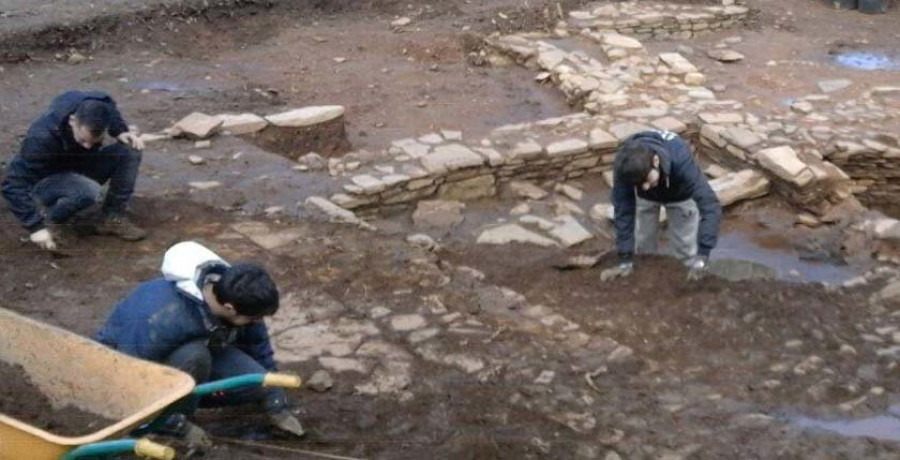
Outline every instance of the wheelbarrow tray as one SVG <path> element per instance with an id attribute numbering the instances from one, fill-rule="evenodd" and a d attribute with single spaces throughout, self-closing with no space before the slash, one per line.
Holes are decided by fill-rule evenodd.
<path id="1" fill-rule="evenodd" d="M 126 437 L 131 430 L 151 420 L 169 406 L 192 392 L 195 382 L 189 375 L 178 370 L 125 355 L 74 333 L 36 321 L 0 308 L 0 361 L 13 365 L 20 365 L 35 386 L 47 396 L 53 406 L 71 405 L 85 411 L 118 421 L 95 432 L 75 437 L 57 435 L 0 413 L 0 460 L 57 460 L 73 448 L 117 437 Z"/>

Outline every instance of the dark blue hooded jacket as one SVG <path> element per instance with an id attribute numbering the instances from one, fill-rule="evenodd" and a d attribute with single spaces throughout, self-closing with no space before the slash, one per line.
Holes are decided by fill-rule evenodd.
<path id="1" fill-rule="evenodd" d="M 101 92 L 90 92 L 70 91 L 57 96 L 43 115 L 32 123 L 22 144 L 19 154 L 14 157 L 7 168 L 4 180 L 0 185 L 13 213 L 25 228 L 32 232 L 43 228 L 42 216 L 38 211 L 32 196 L 32 188 L 41 180 L 49 176 L 64 172 L 85 170 L 84 164 L 96 160 L 92 154 L 96 154 L 100 147 L 99 145 L 91 149 L 85 149 L 75 141 L 69 122 L 69 116 L 75 112 L 81 103 L 87 100 L 95 100 L 107 103 L 113 108 L 111 123 L 107 132 L 114 137 L 128 131 L 128 127 L 115 107 L 115 103 L 111 97 Z"/>
<path id="2" fill-rule="evenodd" d="M 707 258 L 717 243 L 722 210 L 718 199 L 693 157 L 690 146 L 682 139 L 673 133 L 665 132 L 647 131 L 633 135 L 625 141 L 617 154 L 614 165 L 614 186 L 612 192 L 612 201 L 615 212 L 614 220 L 617 234 L 617 251 L 621 260 L 631 260 L 635 249 L 636 196 L 662 204 L 679 202 L 691 199 L 696 202 L 700 215 L 700 222 L 698 234 L 698 254 Z M 645 192 L 640 186 L 629 185 L 621 176 L 621 168 L 625 153 L 637 143 L 648 145 L 660 158 L 660 179 L 657 186 Z"/>
<path id="3" fill-rule="evenodd" d="M 228 346 L 236 346 L 253 358 L 268 370 L 275 371 L 276 365 L 266 325 L 260 322 L 239 327 L 218 319 L 212 313 L 203 299 L 202 290 L 210 276 L 219 276 L 229 265 L 207 248 L 193 242 L 182 242 L 167 250 L 163 264 L 163 278 L 143 283 L 115 307 L 104 325 L 95 337 L 97 341 L 129 355 L 156 362 L 164 362 L 171 353 L 184 344 L 198 340 L 206 340 L 211 349 Z"/>

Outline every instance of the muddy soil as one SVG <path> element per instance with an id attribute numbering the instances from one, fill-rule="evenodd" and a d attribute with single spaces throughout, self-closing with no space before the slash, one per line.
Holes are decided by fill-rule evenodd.
<path id="1" fill-rule="evenodd" d="M 17 419 L 33 426 L 57 435 L 75 437 L 88 434 L 113 424 L 115 421 L 90 413 L 69 405 L 61 407 L 54 407 L 49 400 L 27 377 L 21 366 L 0 362 L 0 379 L 3 383 L 0 393 L 0 413 Z"/>

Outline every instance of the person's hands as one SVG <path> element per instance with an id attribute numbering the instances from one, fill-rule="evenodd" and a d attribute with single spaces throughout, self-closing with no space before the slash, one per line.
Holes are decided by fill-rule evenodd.
<path id="1" fill-rule="evenodd" d="M 32 233 L 29 237 L 29 240 L 40 247 L 45 250 L 52 251 L 56 250 L 57 246 L 51 233 L 48 229 L 45 228 Z"/>
<path id="2" fill-rule="evenodd" d="M 685 262 L 685 265 L 688 269 L 688 273 L 687 277 L 688 281 L 697 281 L 703 278 L 707 273 L 708 261 L 706 257 L 696 256 L 689 259 Z"/>
<path id="3" fill-rule="evenodd" d="M 633 262 L 621 262 L 618 266 L 611 268 L 606 269 L 601 272 L 600 277 L 601 282 L 606 282 L 618 278 L 623 278 L 631 275 L 633 271 Z"/>
<path id="4" fill-rule="evenodd" d="M 139 151 L 144 149 L 145 143 L 140 138 L 140 137 L 131 132 L 125 132 L 120 134 L 117 139 L 121 142 Z"/>

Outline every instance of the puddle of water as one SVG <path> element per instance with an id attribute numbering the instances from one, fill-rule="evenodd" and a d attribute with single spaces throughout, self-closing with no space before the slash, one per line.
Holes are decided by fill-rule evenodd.
<path id="1" fill-rule="evenodd" d="M 853 420 L 824 420 L 811 418 L 803 416 L 788 416 L 789 423 L 802 429 L 822 430 L 849 437 L 864 437 L 892 441 L 900 441 L 900 405 L 893 405 L 886 414 L 868 418 Z"/>
<path id="2" fill-rule="evenodd" d="M 840 284 L 858 275 L 851 267 L 802 260 L 798 252 L 786 245 L 781 245 L 768 241 L 759 241 L 752 235 L 743 231 L 733 231 L 720 234 L 718 245 L 712 254 L 712 260 L 733 259 L 746 260 L 764 265 L 775 270 L 778 278 L 785 281 L 804 282 L 820 282 L 832 284 Z M 792 276 L 791 271 L 799 272 L 801 276 Z"/>
<path id="3" fill-rule="evenodd" d="M 877 70 L 896 70 L 900 69 L 900 62 L 882 53 L 863 51 L 847 51 L 837 54 L 834 58 L 837 63 L 843 66 L 859 70 L 864 70 L 868 71 Z"/>

